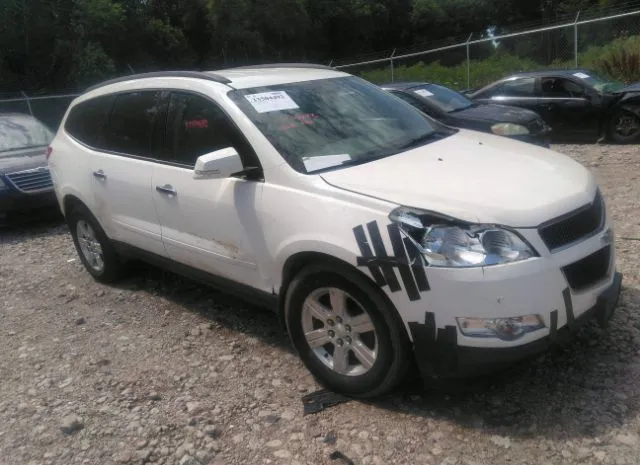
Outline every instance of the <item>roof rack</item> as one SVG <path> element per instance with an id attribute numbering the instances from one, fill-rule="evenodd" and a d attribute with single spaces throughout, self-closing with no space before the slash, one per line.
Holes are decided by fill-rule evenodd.
<path id="1" fill-rule="evenodd" d="M 271 64 L 264 64 L 248 65 L 231 68 L 228 69 L 253 69 L 276 68 L 302 68 L 315 69 L 336 70 L 333 67 L 325 65 L 310 63 L 273 63 Z"/>
<path id="2" fill-rule="evenodd" d="M 159 71 L 153 72 L 135 74 L 123 76 L 105 81 L 94 85 L 86 89 L 85 92 L 88 92 L 109 85 L 132 80 L 137 80 L 147 78 L 177 77 L 192 78 L 207 80 L 224 84 L 228 84 L 232 81 L 222 76 L 207 72 L 191 71 Z"/>

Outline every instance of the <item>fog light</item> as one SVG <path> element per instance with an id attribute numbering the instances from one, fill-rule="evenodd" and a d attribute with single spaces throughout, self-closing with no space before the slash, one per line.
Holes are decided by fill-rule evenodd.
<path id="1" fill-rule="evenodd" d="M 496 338 L 507 341 L 517 340 L 526 334 L 536 331 L 545 327 L 542 317 L 539 315 L 528 315 L 524 316 L 503 318 L 469 318 L 463 317 L 455 318 L 461 331 L 466 336 L 480 338 Z"/>

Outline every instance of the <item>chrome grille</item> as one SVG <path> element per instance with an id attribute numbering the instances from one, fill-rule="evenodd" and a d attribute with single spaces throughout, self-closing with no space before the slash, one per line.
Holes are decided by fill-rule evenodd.
<path id="1" fill-rule="evenodd" d="M 41 167 L 39 168 L 33 169 L 10 173 L 6 175 L 6 178 L 19 190 L 27 193 L 40 191 L 53 188 L 53 184 L 48 167 Z"/>

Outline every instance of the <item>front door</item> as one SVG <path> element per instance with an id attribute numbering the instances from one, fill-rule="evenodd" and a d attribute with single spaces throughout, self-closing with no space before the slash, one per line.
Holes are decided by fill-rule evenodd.
<path id="1" fill-rule="evenodd" d="M 262 181 L 237 178 L 217 179 L 194 179 L 193 170 L 197 157 L 226 147 L 235 147 L 247 167 L 249 158 L 255 156 L 230 119 L 214 102 L 202 96 L 183 92 L 172 92 L 170 99 L 162 163 L 155 164 L 152 177 L 154 203 L 159 215 L 163 242 L 170 258 L 185 265 L 262 290 L 271 290 L 261 276 L 256 257 L 254 236 L 261 237 L 256 205 L 260 201 L 263 185 Z"/>
<path id="2" fill-rule="evenodd" d="M 549 77 L 541 79 L 541 90 L 544 104 L 540 114 L 554 127 L 554 134 L 566 136 L 574 135 L 581 136 L 598 136 L 601 109 L 591 103 L 591 93 L 582 85 L 570 79 L 563 77 Z"/>

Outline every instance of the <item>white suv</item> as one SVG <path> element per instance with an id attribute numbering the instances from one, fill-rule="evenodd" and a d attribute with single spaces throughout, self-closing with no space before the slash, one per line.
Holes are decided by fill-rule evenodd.
<path id="1" fill-rule="evenodd" d="M 496 136 L 446 127 L 427 117 L 402 100 L 357 77 L 325 67 L 310 65 L 269 65 L 210 72 L 168 72 L 129 76 L 94 86 L 72 103 L 51 146 L 50 165 L 57 197 L 84 265 L 94 278 L 104 282 L 117 279 L 127 258 L 142 258 L 250 298 L 274 309 L 286 325 L 293 345 L 308 368 L 326 388 L 356 397 L 378 396 L 396 386 L 413 363 L 426 380 L 467 375 L 538 352 L 591 316 L 606 324 L 616 306 L 622 277 L 616 272 L 612 228 L 598 187 L 590 171 L 568 157 L 542 148 Z"/>

